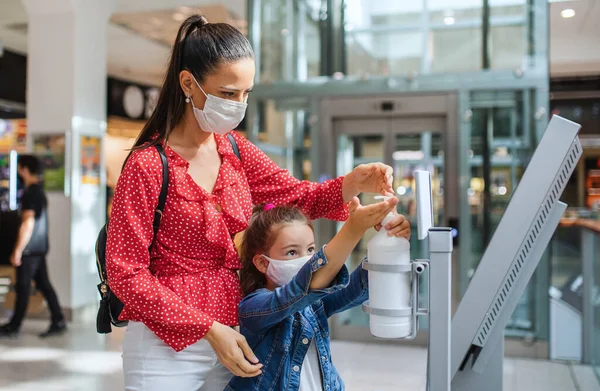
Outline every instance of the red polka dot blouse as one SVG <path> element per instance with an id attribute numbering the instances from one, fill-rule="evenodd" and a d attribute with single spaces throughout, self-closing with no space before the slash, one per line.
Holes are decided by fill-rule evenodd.
<path id="1" fill-rule="evenodd" d="M 237 306 L 241 298 L 238 274 L 241 265 L 233 240 L 236 233 L 246 230 L 253 203 L 296 204 L 312 219 L 325 218 L 342 221 L 349 215 L 342 198 L 342 177 L 319 184 L 298 180 L 279 167 L 254 145 L 233 132 L 242 157 L 240 162 L 225 136 L 214 135 L 222 162 L 214 189 L 211 194 L 198 186 L 187 172 L 189 164 L 169 147 L 164 147 L 169 163 L 169 188 L 163 217 L 153 250 L 147 251 L 153 239 L 152 222 L 160 191 L 162 176 L 161 160 L 155 147 L 132 152 L 118 181 L 114 197 L 108 234 L 106 264 L 109 286 L 125 305 L 120 319 L 142 322 L 167 344 L 178 352 L 201 339 L 208 332 L 214 320 L 229 326 L 237 325 Z"/>

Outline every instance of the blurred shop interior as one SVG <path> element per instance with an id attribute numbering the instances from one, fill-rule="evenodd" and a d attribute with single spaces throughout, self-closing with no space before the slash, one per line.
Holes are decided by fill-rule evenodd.
<path id="1" fill-rule="evenodd" d="M 432 172 L 436 223 L 454 228 L 456 255 L 454 270 L 455 301 L 459 301 L 552 114 L 557 114 L 580 124 L 584 154 L 562 198 L 570 207 L 564 219 L 507 328 L 507 354 L 586 361 L 579 349 L 560 351 L 551 346 L 566 346 L 560 338 L 581 338 L 550 327 L 551 320 L 565 311 L 582 322 L 582 289 L 580 281 L 584 253 L 580 220 L 600 222 L 600 23 L 600 3 L 594 0 L 423 0 L 410 2 L 394 0 L 263 0 L 194 5 L 173 1 L 140 1 L 120 1 L 108 24 L 106 96 L 106 131 L 97 147 L 102 172 L 89 181 L 106 190 L 106 216 L 110 213 L 110 199 L 128 150 L 155 105 L 169 48 L 180 22 L 190 13 L 202 12 L 212 22 L 228 22 L 247 34 L 256 52 L 257 78 L 246 119 L 237 129 L 297 178 L 319 181 L 350 172 L 356 165 L 380 160 L 394 167 L 395 192 L 400 200 L 398 210 L 415 222 L 414 170 L 426 169 Z M 47 158 L 47 172 L 63 169 L 69 143 L 27 136 L 27 15 L 19 0 L 4 0 L 0 7 L 0 207 L 8 216 L 18 202 L 19 187 L 14 168 L 15 155 L 31 149 Z M 368 317 L 358 308 L 337 316 L 332 329 L 334 338 L 358 341 L 369 340 Z M 320 220 L 316 227 L 320 242 L 326 243 L 340 226 Z M 365 254 L 370 232 L 361 242 L 348 264 L 356 265 Z M 413 258 L 425 257 L 427 246 L 412 237 Z M 49 191 L 60 192 L 69 185 L 59 178 L 46 184 Z M 595 281 L 600 284 L 600 250 L 595 252 Z M 600 331 L 600 298 L 592 316 L 595 328 Z M 589 361 L 600 366 L 600 346 Z M 374 202 L 372 195 L 361 195 L 362 203 Z"/>

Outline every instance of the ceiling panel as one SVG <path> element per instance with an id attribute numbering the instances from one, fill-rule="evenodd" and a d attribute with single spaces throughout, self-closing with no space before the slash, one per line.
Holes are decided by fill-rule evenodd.
<path id="1" fill-rule="evenodd" d="M 556 77 L 575 73 L 582 74 L 600 74 L 600 22 L 600 0 L 580 0 L 578 1 L 557 1 L 550 4 L 550 54 L 551 74 Z M 567 8 L 575 11 L 575 15 L 570 18 L 563 18 L 560 13 Z"/>
<path id="2" fill-rule="evenodd" d="M 146 38 L 170 47 L 175 38 L 182 21 L 193 14 L 203 14 L 211 23 L 228 23 L 236 27 L 246 35 L 246 21 L 237 19 L 230 10 L 221 5 L 208 5 L 200 8 L 184 7 L 179 7 L 175 9 L 159 10 L 131 13 L 119 13 L 112 16 L 111 22 Z"/>
<path id="3" fill-rule="evenodd" d="M 134 13 L 158 10 L 170 9 L 175 10 L 179 8 L 185 10 L 185 7 L 190 8 L 201 8 L 205 6 L 218 4 L 231 11 L 236 18 L 246 19 L 246 0 L 198 0 L 194 1 L 184 0 L 117 0 L 117 13 Z"/>
<path id="4" fill-rule="evenodd" d="M 109 43 L 107 63 L 108 73 L 112 76 L 145 84 L 157 85 L 161 82 L 168 59 L 169 53 L 169 47 L 135 34 L 121 27 L 114 25 L 110 25 L 108 29 Z"/>
<path id="5" fill-rule="evenodd" d="M 111 75 L 150 84 L 160 84 L 171 45 L 180 22 L 188 13 L 197 12 L 206 14 L 211 22 L 228 22 L 234 24 L 242 31 L 248 29 L 245 22 L 246 10 L 246 0 L 117 0 L 117 8 L 108 31 L 108 70 Z M 600 72 L 600 12 L 600 0 L 574 0 L 568 1 L 552 0 L 550 7 L 550 45 L 551 69 L 553 73 L 592 72 Z M 27 15 L 21 0 L 0 0 L 0 39 L 5 47 L 26 54 L 27 46 L 26 26 Z M 577 14 L 572 18 L 566 20 L 559 15 L 564 8 L 573 8 Z"/>

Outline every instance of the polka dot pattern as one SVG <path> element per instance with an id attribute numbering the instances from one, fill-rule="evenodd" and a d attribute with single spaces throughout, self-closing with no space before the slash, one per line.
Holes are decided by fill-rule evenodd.
<path id="1" fill-rule="evenodd" d="M 214 189 L 210 194 L 196 184 L 188 173 L 188 163 L 169 147 L 164 147 L 169 163 L 169 188 L 163 217 L 153 250 L 147 251 L 153 239 L 152 222 L 160 191 L 162 168 L 159 154 L 153 147 L 133 152 L 120 176 L 115 193 L 108 232 L 106 266 L 109 286 L 125 305 L 120 319 L 142 322 L 177 352 L 201 339 L 208 331 L 214 321 L 233 326 L 238 324 L 237 306 L 241 298 L 237 271 L 242 267 L 233 241 L 234 236 L 247 228 L 253 203 L 295 204 L 312 219 L 324 217 L 342 221 L 348 217 L 347 206 L 343 204 L 341 188 L 343 177 L 319 184 L 295 179 L 285 170 L 281 169 L 254 145 L 233 132 L 243 160 L 238 159 L 225 136 L 214 135 L 222 162 Z"/>

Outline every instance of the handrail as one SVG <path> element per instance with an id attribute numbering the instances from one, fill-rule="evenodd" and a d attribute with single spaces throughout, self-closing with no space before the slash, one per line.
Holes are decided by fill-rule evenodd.
<path id="1" fill-rule="evenodd" d="M 598 234 L 600 234 L 600 220 L 591 219 L 583 218 L 562 218 L 560 222 L 560 226 L 565 227 L 579 227 L 587 229 L 593 231 Z"/>

